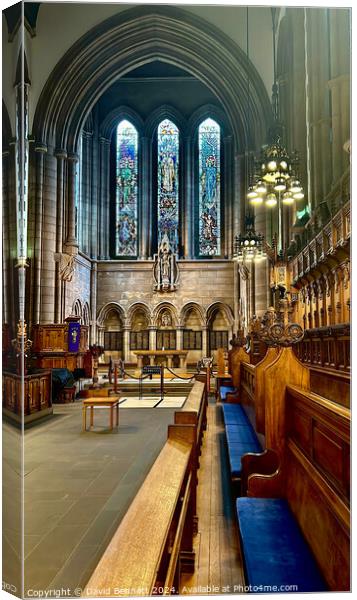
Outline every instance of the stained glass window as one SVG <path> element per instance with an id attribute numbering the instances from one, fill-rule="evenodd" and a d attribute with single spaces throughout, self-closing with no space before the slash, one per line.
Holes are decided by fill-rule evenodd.
<path id="1" fill-rule="evenodd" d="M 220 126 L 213 120 L 208 118 L 199 126 L 199 256 L 211 256 L 220 255 L 221 251 L 220 228 Z"/>
<path id="2" fill-rule="evenodd" d="M 126 120 L 122 120 L 117 127 L 116 172 L 116 255 L 121 256 L 137 256 L 137 199 L 138 193 L 137 184 L 138 162 L 138 135 L 134 126 Z"/>
<path id="3" fill-rule="evenodd" d="M 158 244 L 160 244 L 162 237 L 166 233 L 169 239 L 171 247 L 173 252 L 177 252 L 178 248 L 179 205 L 179 183 L 178 179 L 179 159 L 179 131 L 175 124 L 166 118 L 158 127 Z"/>

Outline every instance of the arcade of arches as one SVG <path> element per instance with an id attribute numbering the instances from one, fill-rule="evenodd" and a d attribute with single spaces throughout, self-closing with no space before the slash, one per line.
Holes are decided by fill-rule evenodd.
<path id="1" fill-rule="evenodd" d="M 176 5 L 136 5 L 93 3 L 25 3 L 23 44 L 16 5 L 3 12 L 3 334 L 5 437 L 15 449 L 18 439 L 17 425 L 25 418 L 27 439 L 25 507 L 25 552 L 11 543 L 12 526 L 5 523 L 5 570 L 21 590 L 84 587 L 91 577 L 100 586 L 100 569 L 115 569 L 105 551 L 136 503 L 145 497 L 146 476 L 153 477 L 156 457 L 166 449 L 167 426 L 182 424 L 174 409 L 188 412 L 198 362 L 212 357 L 212 378 L 196 375 L 206 387 L 197 409 L 202 429 L 196 507 L 188 500 L 188 515 L 193 509 L 193 550 L 186 538 L 190 526 L 185 525 L 170 585 L 181 591 L 217 583 L 220 594 L 253 579 L 241 520 L 237 530 L 236 496 L 271 496 L 258 485 L 249 491 L 247 473 L 278 474 L 271 491 L 289 505 L 328 590 L 349 589 L 349 479 L 350 167 L 350 13 L 349 9 Z M 305 196 L 292 204 L 270 209 L 263 203 L 253 207 L 245 197 L 261 146 L 271 143 L 276 95 L 283 146 L 299 152 L 299 178 Z M 169 366 L 177 385 L 170 388 L 167 411 L 119 404 L 120 427 L 106 437 L 100 429 L 81 433 L 81 399 L 99 389 L 136 402 L 141 366 Z M 305 336 L 292 350 L 270 350 L 258 334 L 268 307 L 281 307 L 282 290 L 289 320 L 300 325 Z M 234 463 L 224 406 L 240 404 L 258 446 L 242 452 L 266 451 L 262 464 Z M 264 236 L 268 257 L 260 262 L 235 260 L 235 237 L 246 231 L 247 217 L 254 217 L 254 230 Z M 19 368 L 13 349 L 22 317 L 32 343 L 28 365 L 25 409 L 21 406 Z M 24 211 L 19 201 L 18 164 L 24 148 Z M 286 489 L 295 474 L 297 481 L 311 482 L 292 494 Z M 107 412 L 94 410 L 99 427 L 107 426 Z M 116 381 L 121 367 L 136 387 Z M 18 579 L 14 568 L 25 560 L 25 580 Z M 302 515 L 306 495 L 311 499 L 311 518 Z M 209 518 L 202 514 L 205 496 L 211 499 Z M 315 507 L 328 498 L 330 514 Z M 319 549 L 334 544 L 334 558 Z M 268 404 L 274 382 L 278 400 Z M 49 550 L 52 537 L 58 541 L 58 551 Z M 58 440 L 63 452 L 59 457 L 53 441 Z M 5 499 L 6 511 L 18 506 Z M 10 459 L 6 476 L 13 474 Z"/>

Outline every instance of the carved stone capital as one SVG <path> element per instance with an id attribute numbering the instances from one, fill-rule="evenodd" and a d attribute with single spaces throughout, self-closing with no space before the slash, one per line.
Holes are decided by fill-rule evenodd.
<path id="1" fill-rule="evenodd" d="M 59 253 L 54 253 L 54 260 L 59 263 L 59 275 L 61 280 L 64 281 L 71 282 L 74 274 L 75 266 L 75 254 Z"/>

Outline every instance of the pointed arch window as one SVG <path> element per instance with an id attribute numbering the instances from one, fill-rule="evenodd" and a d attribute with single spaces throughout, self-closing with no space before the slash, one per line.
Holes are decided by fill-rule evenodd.
<path id="1" fill-rule="evenodd" d="M 133 257 L 137 256 L 137 239 L 138 187 L 138 134 L 136 129 L 128 120 L 122 120 L 117 127 L 116 162 L 116 207 L 115 240 L 116 255 L 119 256 Z"/>
<path id="2" fill-rule="evenodd" d="M 158 146 L 158 168 L 157 172 L 158 182 L 157 214 L 158 232 L 158 246 L 163 236 L 167 234 L 173 252 L 178 252 L 179 206 L 179 131 L 176 125 L 170 119 L 164 119 L 158 126 L 157 134 Z"/>
<path id="3" fill-rule="evenodd" d="M 217 256 L 221 254 L 221 134 L 220 127 L 212 118 L 208 118 L 200 124 L 198 132 L 198 146 L 199 158 L 198 162 L 199 176 L 199 183 L 198 206 L 199 211 L 198 238 L 198 252 L 199 256 Z"/>

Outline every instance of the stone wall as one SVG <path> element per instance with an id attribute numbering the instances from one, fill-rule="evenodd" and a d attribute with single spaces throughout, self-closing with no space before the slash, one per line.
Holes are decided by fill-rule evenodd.
<path id="1" fill-rule="evenodd" d="M 74 273 L 72 281 L 66 283 L 65 296 L 65 316 L 67 317 L 71 314 L 74 303 L 79 300 L 81 305 L 83 306 L 87 303 L 91 308 L 91 262 L 83 257 L 79 255 L 76 260 Z"/>
<path id="2" fill-rule="evenodd" d="M 172 326 L 178 330 L 177 339 L 178 348 L 182 347 L 181 331 L 186 325 L 187 314 L 184 308 L 192 304 L 199 315 L 203 337 L 203 347 L 200 353 L 190 351 L 188 358 L 189 362 L 193 362 L 208 351 L 207 331 L 213 324 L 215 313 L 220 312 L 226 322 L 230 337 L 233 331 L 234 283 L 233 262 L 221 260 L 203 261 L 179 261 L 180 275 L 178 289 L 170 293 L 159 293 L 154 291 L 153 261 L 146 261 L 98 261 L 97 272 L 97 311 L 98 339 L 101 340 L 101 335 L 104 330 L 107 312 L 112 307 L 116 308 L 124 324 L 124 352 L 126 360 L 135 362 L 135 357 L 130 351 L 126 332 L 130 332 L 133 308 L 137 304 L 143 305 L 148 316 L 149 328 L 153 332 L 160 327 L 160 310 L 166 307 L 172 316 Z M 154 338 L 151 345 L 154 346 Z"/>

